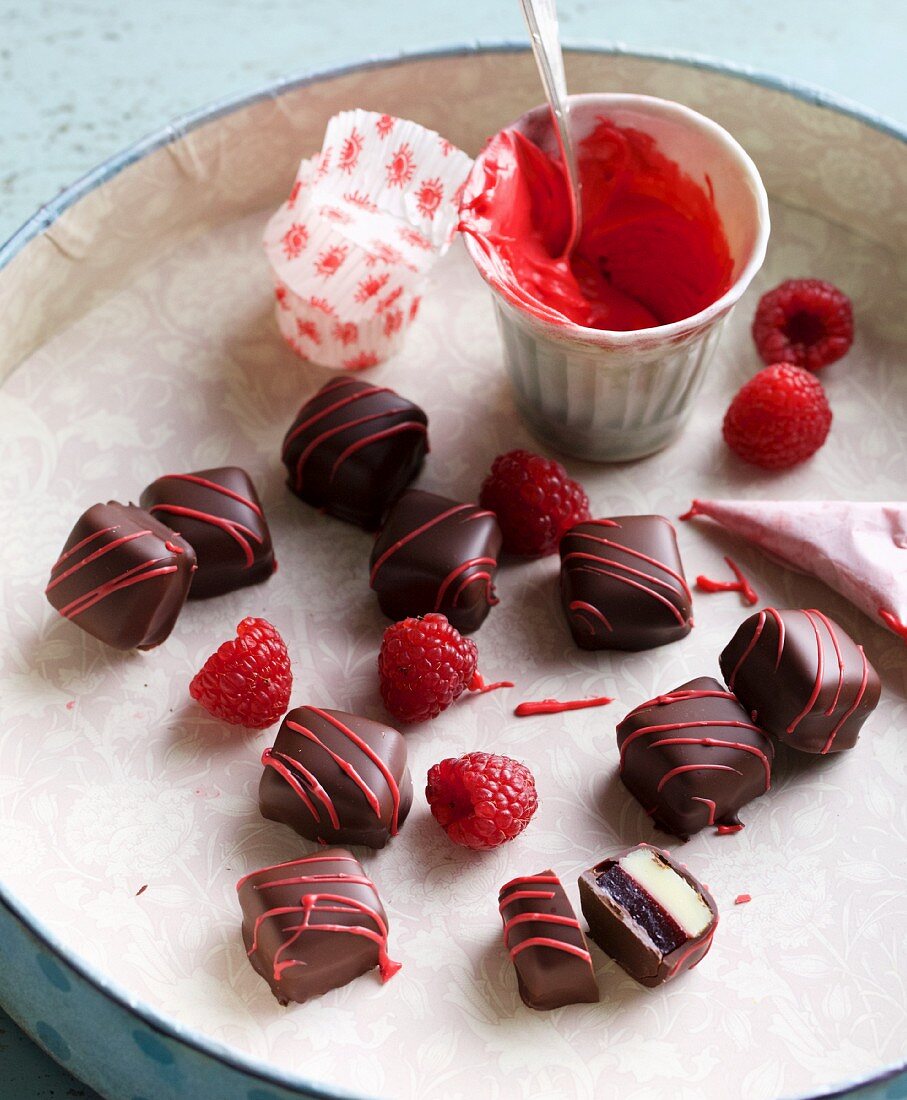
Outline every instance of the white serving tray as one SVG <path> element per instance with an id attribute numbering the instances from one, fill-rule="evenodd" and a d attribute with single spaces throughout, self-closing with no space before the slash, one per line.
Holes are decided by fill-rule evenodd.
<path id="1" fill-rule="evenodd" d="M 818 1093 L 907 1060 L 907 648 L 819 583 L 786 571 L 704 525 L 679 525 L 687 576 L 725 574 L 722 553 L 732 552 L 768 605 L 821 607 L 861 641 L 883 678 L 883 700 L 854 752 L 821 761 L 779 752 L 771 793 L 743 810 L 746 830 L 732 837 L 705 831 L 684 846 L 659 833 L 616 778 L 615 723 L 634 705 L 695 675 L 718 675 L 717 655 L 747 611 L 733 594 L 696 596 L 696 629 L 682 643 L 635 655 L 586 654 L 573 647 L 558 604 L 556 559 L 501 568 L 498 606 L 476 636 L 484 675 L 516 680 L 516 690 L 465 699 L 434 722 L 407 730 L 417 802 L 399 837 L 383 852 L 361 854 L 390 914 L 391 952 L 405 967 L 386 987 L 370 975 L 305 1006 L 281 1008 L 244 958 L 234 884 L 249 869 L 307 853 L 310 845 L 257 813 L 258 758 L 275 731 L 246 735 L 205 716 L 186 696 L 189 678 L 244 614 L 267 616 L 284 632 L 295 665 L 294 701 L 381 715 L 374 665 L 384 623 L 368 585 L 369 536 L 300 504 L 284 487 L 279 444 L 295 410 L 329 375 L 293 357 L 278 338 L 260 237 L 267 215 L 287 192 L 299 158 L 317 149 L 328 116 L 353 105 L 414 117 L 475 154 L 483 139 L 540 98 L 528 54 L 496 49 L 412 59 L 332 75 L 207 115 L 89 190 L 0 271 L 0 475 L 0 630 L 0 879 L 23 919 L 82 973 L 192 1047 L 304 1086 L 392 1098 L 767 1098 Z M 678 443 L 651 459 L 613 468 L 567 463 L 589 490 L 595 515 L 684 511 L 693 496 L 894 499 L 904 496 L 907 318 L 904 308 L 907 151 L 898 135 L 827 105 L 708 66 L 585 50 L 570 55 L 571 90 L 631 90 L 680 100 L 723 123 L 755 158 L 773 200 L 773 234 L 765 269 L 732 318 L 690 428 Z M 42 596 L 47 573 L 78 513 L 96 500 L 133 499 L 157 475 L 230 463 L 246 466 L 260 488 L 281 568 L 265 585 L 187 606 L 170 640 L 150 654 L 116 654 L 56 616 Z M 539 1015 L 521 1005 L 497 916 L 497 888 L 511 876 L 554 866 L 575 902 L 577 873 L 613 849 L 645 839 L 670 846 L 712 887 L 723 916 L 712 951 L 700 967 L 663 990 L 644 991 L 593 947 L 603 1001 Z M 459 244 L 441 264 L 402 355 L 369 373 L 429 411 L 432 451 L 419 486 L 470 500 L 495 453 L 534 443 L 512 410 L 487 293 Z M 827 277 L 853 297 L 858 337 L 849 357 L 823 373 L 836 420 L 828 444 L 815 460 L 782 476 L 763 475 L 732 460 L 720 441 L 720 419 L 732 393 L 759 365 L 748 331 L 757 296 L 784 276 Z M 473 748 L 505 752 L 528 762 L 537 777 L 541 809 L 522 838 L 485 856 L 451 846 L 419 795 L 432 762 Z M 612 707 L 526 721 L 511 716 L 520 699 L 616 695 Z M 109 1095 L 127 1095 L 87 1053 L 78 1064 Z M 190 1095 L 168 1080 L 155 1097 Z"/>

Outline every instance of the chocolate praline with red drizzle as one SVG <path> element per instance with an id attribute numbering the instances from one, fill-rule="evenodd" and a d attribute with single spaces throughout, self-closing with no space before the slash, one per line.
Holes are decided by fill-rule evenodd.
<path id="1" fill-rule="evenodd" d="M 271 536 L 259 498 L 249 475 L 240 467 L 224 467 L 182 474 L 169 474 L 155 480 L 141 493 L 140 506 L 161 520 L 177 527 L 196 552 L 198 567 L 190 585 L 189 598 L 208 598 L 266 580 L 276 568 Z"/>
<path id="2" fill-rule="evenodd" d="M 817 754 L 839 752 L 854 747 L 863 724 L 879 702 L 881 687 L 879 677 L 863 651 L 840 625 L 818 610 L 781 610 L 766 608 L 746 619 L 718 658 L 724 679 L 757 724 L 780 741 L 800 751 Z"/>
<path id="3" fill-rule="evenodd" d="M 573 638 L 579 647 L 590 650 L 611 649 L 635 651 L 668 644 L 687 635 L 692 627 L 692 595 L 684 575 L 674 527 L 664 516 L 642 515 L 589 520 L 575 525 L 563 537 L 560 544 L 561 569 L 560 584 L 562 603 Z"/>
<path id="4" fill-rule="evenodd" d="M 301 407 L 283 442 L 282 458 L 288 472 L 287 485 L 300 499 L 337 517 L 372 531 L 379 526 L 388 508 L 419 472 L 428 449 L 426 412 L 391 389 L 348 376 L 332 379 Z"/>
<path id="5" fill-rule="evenodd" d="M 264 768 L 259 789 L 259 804 L 263 817 L 287 824 L 303 837 L 324 844 L 360 844 L 381 849 L 396 834 L 410 811 L 414 789 L 407 764 L 407 748 L 403 736 L 392 727 L 346 712 L 303 706 L 290 711 L 284 718 L 272 748 L 266 749 L 262 757 Z"/>
<path id="6" fill-rule="evenodd" d="M 336 847 L 305 858 L 253 871 L 238 882 L 237 889 L 243 916 L 242 935 L 251 966 L 267 981 L 279 1003 L 302 1002 L 344 985 L 372 969 L 379 968 L 382 981 L 388 981 L 401 967 L 388 957 L 388 921 L 378 893 L 357 859 L 348 851 Z"/>
<path id="7" fill-rule="evenodd" d="M 617 727 L 617 740 L 620 751 L 620 778 L 659 828 L 683 838 L 715 824 L 720 832 L 734 832 L 742 828 L 738 815 L 740 808 L 769 789 L 774 750 L 769 738 L 742 707 L 733 694 L 711 677 L 700 677 L 634 708 Z"/>
<path id="8" fill-rule="evenodd" d="M 494 514 L 471 503 L 463 503 L 420 490 L 408 490 L 396 502 L 376 540 L 371 555 L 370 585 L 377 593 L 380 606 L 385 615 L 396 621 L 433 612 L 443 613 L 455 629 L 464 634 L 477 630 L 497 601 L 493 583 L 502 541 L 501 532 Z"/>
<path id="9" fill-rule="evenodd" d="M 718 920 L 718 911 L 713 897 L 688 869 L 667 852 L 646 844 L 640 844 L 599 862 L 579 877 L 580 902 L 593 941 L 638 982 L 649 987 L 661 985 L 698 964 L 710 948 Z"/>
<path id="10" fill-rule="evenodd" d="M 533 875 L 521 876 L 506 883 L 499 891 L 499 907 L 504 929 L 504 946 L 508 950 L 516 971 L 520 996 L 527 1006 L 539 1010 L 548 1010 L 569 1004 L 598 1002 L 599 994 L 587 945 L 575 913 L 559 879 L 550 868 Z"/>
<path id="11" fill-rule="evenodd" d="M 196 563 L 195 551 L 180 535 L 141 508 L 112 501 L 93 505 L 77 521 L 53 569 L 45 591 L 48 600 L 59 613 L 104 643 L 119 649 L 151 649 L 167 639 L 185 602 Z"/>

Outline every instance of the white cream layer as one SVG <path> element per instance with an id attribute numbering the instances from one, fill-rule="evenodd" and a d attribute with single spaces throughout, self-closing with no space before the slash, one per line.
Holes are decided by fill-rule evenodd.
<path id="1" fill-rule="evenodd" d="M 642 848 L 634 850 L 619 860 L 619 865 L 623 871 L 635 880 L 680 926 L 689 937 L 697 937 L 707 928 L 712 919 L 712 913 L 702 898 L 689 882 L 661 860 L 655 851 Z"/>

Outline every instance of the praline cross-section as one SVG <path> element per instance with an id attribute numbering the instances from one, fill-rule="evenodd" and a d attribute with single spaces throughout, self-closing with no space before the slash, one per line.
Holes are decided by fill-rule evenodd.
<path id="1" fill-rule="evenodd" d="M 378 535 L 372 551 L 370 581 L 385 615 L 394 620 L 436 612 L 444 614 L 455 629 L 465 634 L 476 630 L 496 602 L 493 584 L 502 538 L 495 514 L 470 503 L 462 503 L 420 490 L 409 490 L 399 498 Z"/>
<path id="2" fill-rule="evenodd" d="M 94 504 L 78 519 L 53 569 L 45 591 L 50 604 L 61 614 L 104 643 L 119 649 L 150 649 L 162 643 L 171 632 L 185 601 L 196 564 L 195 551 L 180 535 L 143 510 L 132 505 L 110 502 Z"/>
<path id="3" fill-rule="evenodd" d="M 419 472 L 428 449 L 427 417 L 423 410 L 391 389 L 349 377 L 340 377 L 327 382 L 300 410 L 284 439 L 282 457 L 288 473 L 287 485 L 299 498 L 344 520 L 374 531 L 379 526 L 388 508 Z"/>
<path id="4" fill-rule="evenodd" d="M 387 917 L 375 887 L 356 858 L 347 850 L 335 848 L 301 859 L 257 870 L 238 881 L 237 890 L 243 916 L 243 940 L 252 966 L 267 981 L 279 1003 L 302 1002 L 343 985 L 378 966 L 383 981 L 389 980 L 401 967 L 387 955 L 388 926 Z"/>
<path id="5" fill-rule="evenodd" d="M 259 804 L 264 817 L 287 824 L 305 838 L 321 843 L 361 844 L 380 849 L 396 833 L 411 809 L 413 792 L 411 776 L 406 765 L 407 749 L 403 736 L 392 727 L 346 712 L 303 706 L 290 711 L 283 720 L 272 748 L 266 749 L 262 757 L 264 768 L 259 790 Z"/>
<path id="6" fill-rule="evenodd" d="M 648 987 L 660 985 L 696 965 L 709 950 L 718 921 L 718 911 L 713 897 L 685 866 L 668 853 L 647 844 L 640 844 L 599 862 L 579 877 L 581 906 L 589 926 L 591 938 L 635 980 Z"/>
<path id="7" fill-rule="evenodd" d="M 144 490 L 140 498 L 141 507 L 161 520 L 176 527 L 196 552 L 198 567 L 190 585 L 189 598 L 202 598 L 220 595 L 235 589 L 260 582 L 270 577 L 276 567 L 269 528 L 255 488 L 248 474 L 239 467 L 224 467 L 183 474 L 171 474 L 157 479 Z"/>
<path id="8" fill-rule="evenodd" d="M 506 883 L 499 892 L 499 907 L 504 927 L 504 944 L 510 955 L 516 971 L 520 996 L 528 1007 L 545 1010 L 569 1004 L 598 1002 L 599 995 L 589 952 L 576 915 L 559 879 L 550 868 L 534 875 L 520 876 Z"/>
<path id="9" fill-rule="evenodd" d="M 769 789 L 774 750 L 772 743 L 741 706 L 733 694 L 712 678 L 700 677 L 644 703 L 629 713 L 617 727 L 621 780 L 660 828 L 683 838 L 714 824 L 724 833 L 742 828 L 737 815 L 740 808 Z"/>
<path id="10" fill-rule="evenodd" d="M 591 520 L 577 524 L 564 535 L 560 544 L 561 567 L 560 588 L 565 614 L 576 644 L 585 649 L 641 650 L 670 643 L 688 634 L 692 627 L 692 595 L 684 576 L 674 526 L 663 516 L 643 515 Z"/>
<path id="11" fill-rule="evenodd" d="M 778 610 L 768 607 L 745 620 L 718 659 L 727 684 L 750 713 L 752 720 L 780 741 L 804 752 L 823 754 L 850 749 L 855 745 L 862 725 L 879 701 L 881 690 L 879 678 L 864 652 L 838 624 L 818 610 Z"/>

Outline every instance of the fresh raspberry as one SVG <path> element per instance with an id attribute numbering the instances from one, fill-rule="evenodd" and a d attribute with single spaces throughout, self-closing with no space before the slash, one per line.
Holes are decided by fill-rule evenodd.
<path id="1" fill-rule="evenodd" d="M 448 758 L 433 766 L 428 773 L 426 796 L 432 813 L 453 842 L 477 850 L 489 850 L 513 839 L 525 829 L 537 808 L 538 802 L 534 779 L 528 767 L 508 757 L 480 752 L 472 752 L 456 758 Z"/>
<path id="2" fill-rule="evenodd" d="M 832 284 L 818 279 L 793 279 L 785 281 L 762 297 L 757 307 L 751 333 L 761 358 L 767 364 L 785 362 L 816 371 L 844 356 L 852 345 L 854 332 L 852 306 L 849 298 Z"/>
<path id="3" fill-rule="evenodd" d="M 260 729 L 275 723 L 288 709 L 292 682 L 292 674 L 286 646 L 277 629 L 263 618 L 246 617 L 237 626 L 237 638 L 223 643 L 207 660 L 190 684 L 190 695 L 214 716 L 230 723 L 253 729 Z"/>
<path id="4" fill-rule="evenodd" d="M 387 628 L 384 634 L 378 659 L 378 666 L 381 696 L 389 713 L 401 721 L 412 722 L 434 718 L 453 703 L 467 688 L 477 682 L 477 666 L 478 652 L 475 642 L 461 636 L 442 614 L 432 613 L 420 618 L 407 618 Z"/>
<path id="5" fill-rule="evenodd" d="M 515 450 L 497 457 L 481 488 L 480 504 L 495 513 L 503 533 L 503 547 L 510 553 L 522 556 L 540 556 L 556 553 L 562 535 L 575 524 L 590 518 L 589 501 L 584 489 L 569 477 L 561 464 L 525 450 Z"/>
<path id="6" fill-rule="evenodd" d="M 781 363 L 764 368 L 742 386 L 730 404 L 723 421 L 723 435 L 729 447 L 742 459 L 766 469 L 782 469 L 790 467 L 810 457 L 823 445 L 830 429 L 832 414 L 821 383 L 814 375 L 791 364 Z"/>

